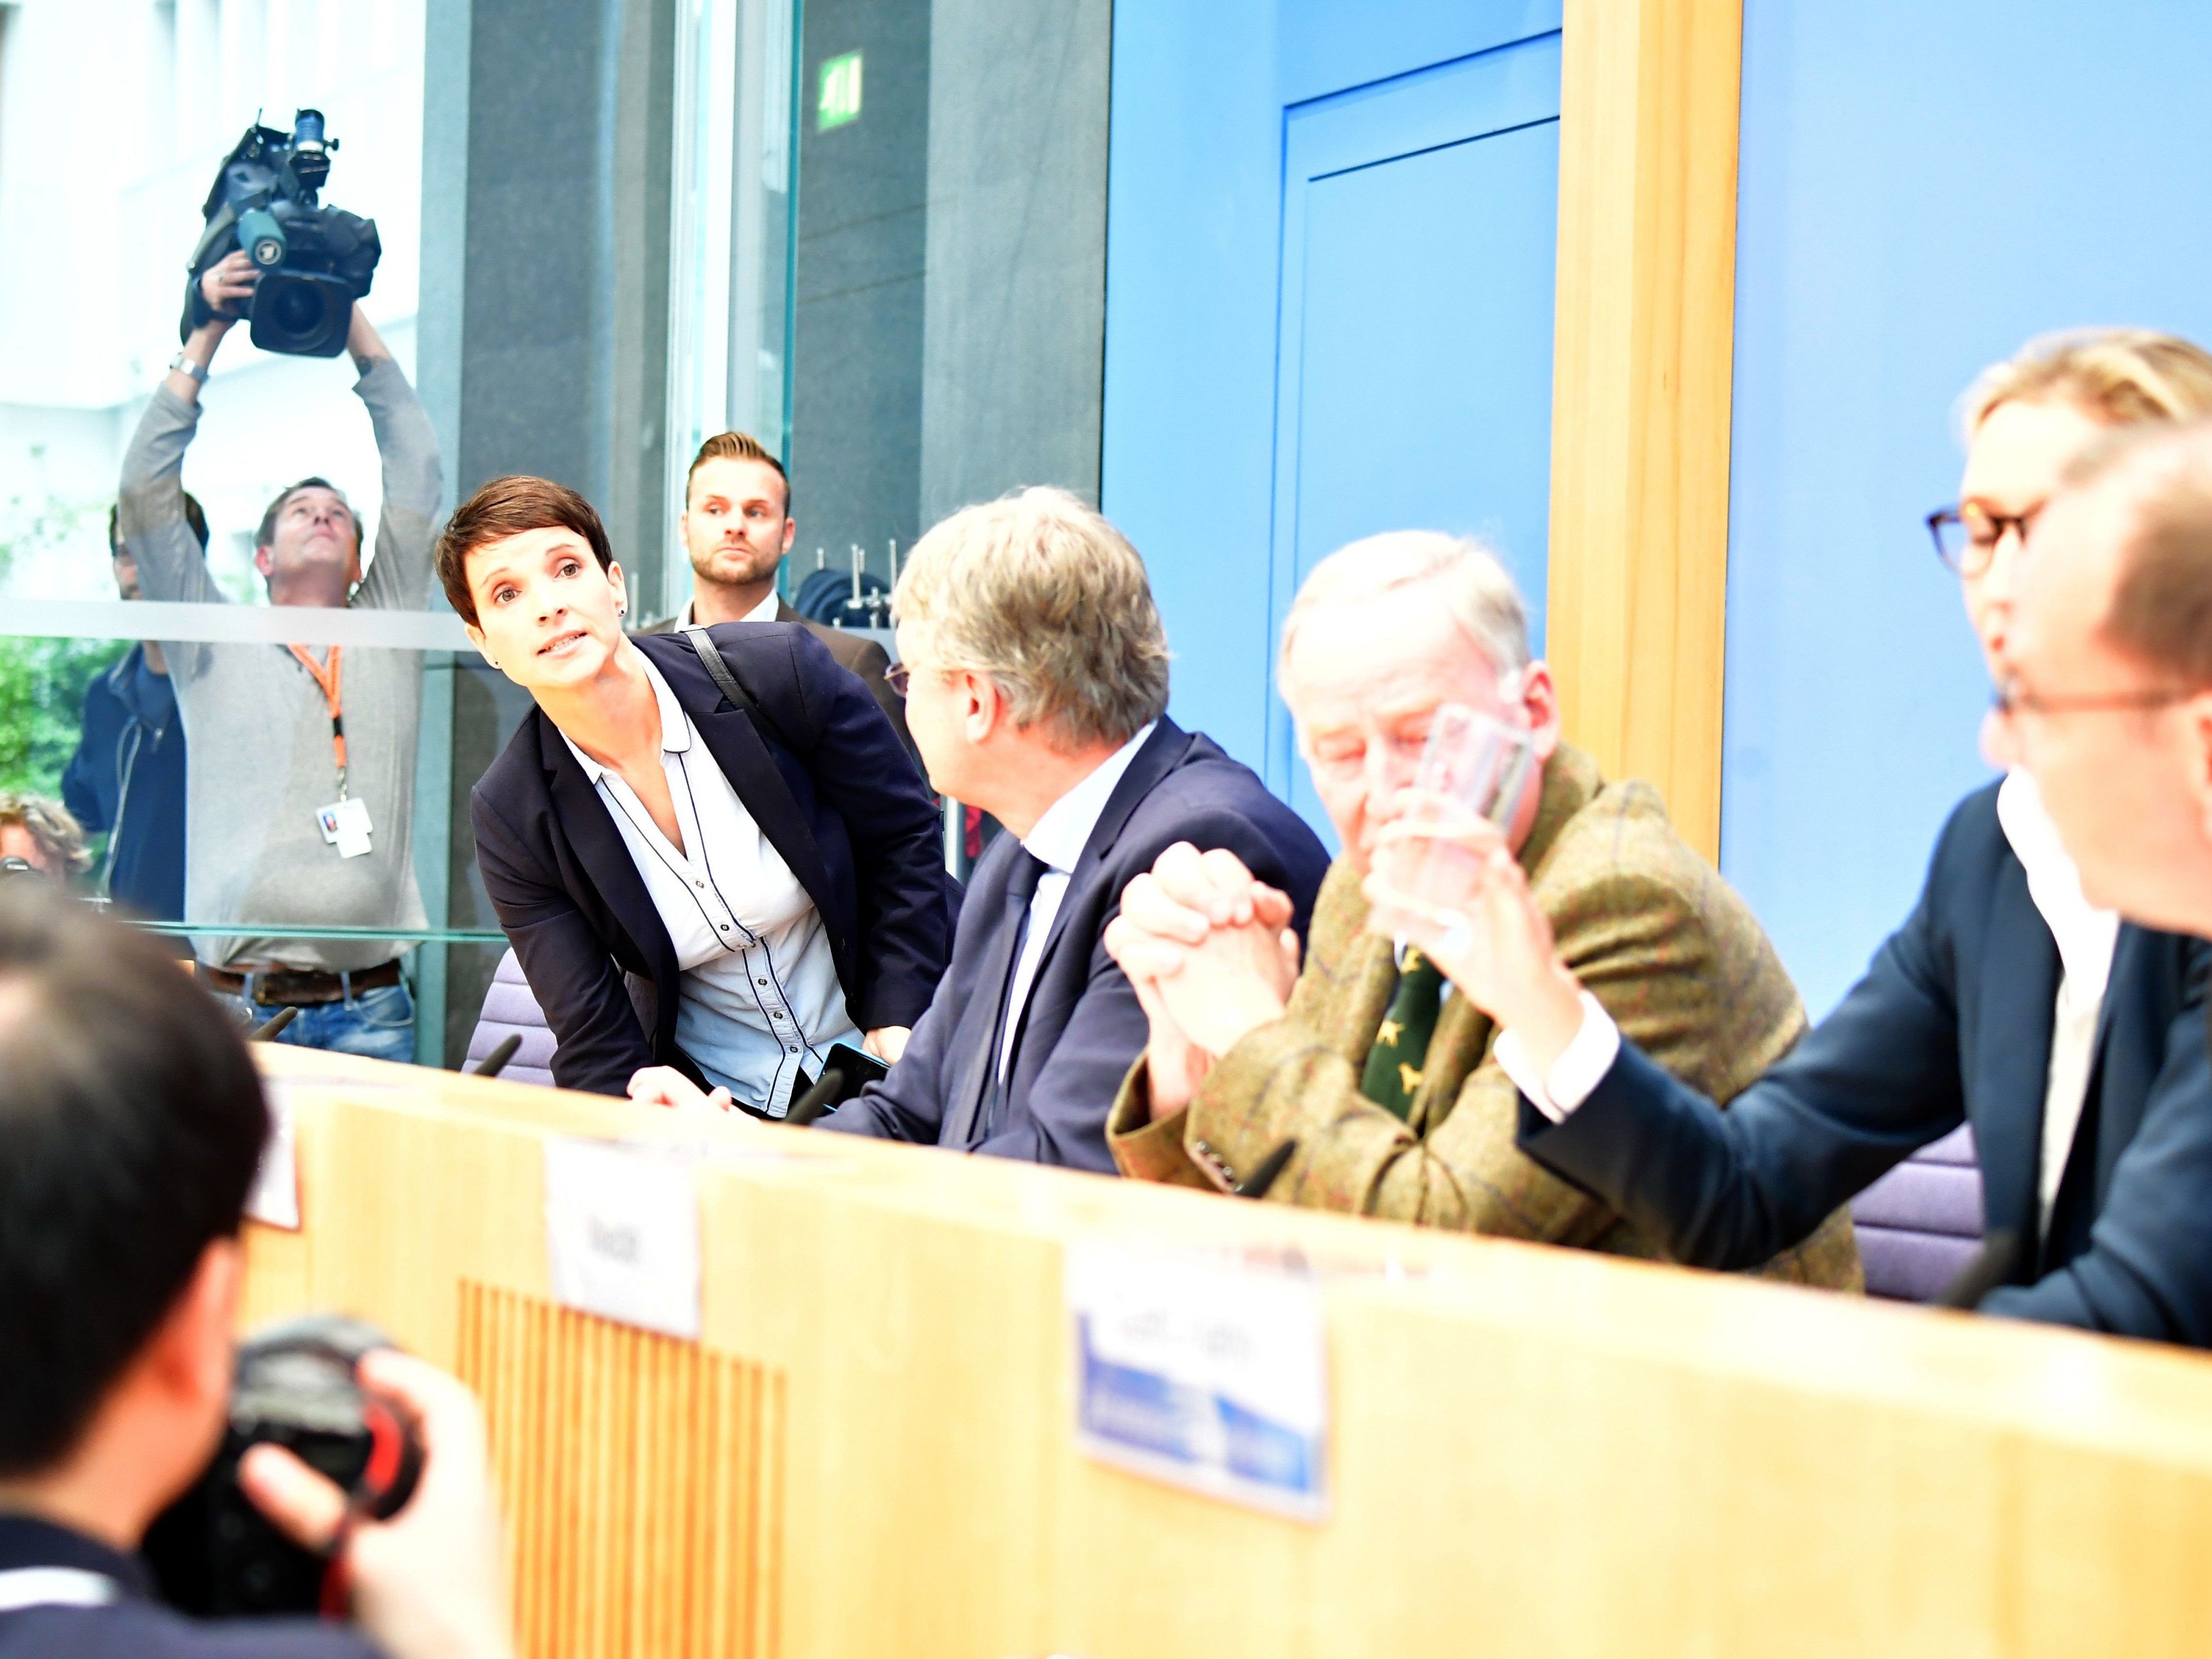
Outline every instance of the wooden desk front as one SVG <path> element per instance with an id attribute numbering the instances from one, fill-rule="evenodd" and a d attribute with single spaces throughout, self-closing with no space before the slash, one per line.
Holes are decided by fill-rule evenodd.
<path id="1" fill-rule="evenodd" d="M 2212 1653 L 2212 1361 L 2190 1353 L 1601 1258 L 735 1121 L 684 1118 L 615 1102 L 277 1048 L 264 1061 L 295 1109 L 305 1231 L 250 1230 L 249 1318 L 313 1306 L 358 1312 L 474 1383 L 485 1399 L 511 1524 L 526 1654 L 555 1656 L 1158 1659 L 1355 1655 L 2025 1656 Z M 1196 1497 L 1100 1465 L 1076 1450 L 1062 1248 L 1093 1237 L 1176 1246 L 1296 1247 L 1320 1268 L 1329 1331 L 1331 1518 L 1312 1527 Z M 541 1140 L 547 1133 L 702 1141 L 703 1340 L 692 1345 L 560 1309 L 549 1297 Z"/>

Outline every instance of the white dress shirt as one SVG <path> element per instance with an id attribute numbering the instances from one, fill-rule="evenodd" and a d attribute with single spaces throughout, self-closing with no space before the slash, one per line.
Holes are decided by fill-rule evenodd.
<path id="1" fill-rule="evenodd" d="M 2116 941 L 2118 917 L 2090 905 L 2081 893 L 2077 867 L 2067 854 L 2029 775 L 2014 770 L 2001 783 L 1996 803 L 2000 825 L 2026 872 L 2030 895 L 2059 950 L 2062 969 L 2054 1014 L 2039 1169 L 2039 1226 L 2045 1232 L 2086 1100 L 2101 1005 Z M 1621 1041 L 1617 1025 L 1594 997 L 1583 993 L 1583 1017 L 1576 1034 L 1548 1072 L 1540 1071 L 1515 1032 L 1501 1031 L 1494 1050 L 1501 1066 L 1529 1102 L 1553 1122 L 1561 1122 L 1589 1097 L 1614 1063 Z"/>
<path id="2" fill-rule="evenodd" d="M 2047 1235 L 2052 1209 L 2084 1108 L 2104 994 L 2115 948 L 2119 917 L 2090 904 L 2082 893 L 2077 867 L 2065 850 L 2030 775 L 2015 769 L 2000 785 L 1996 812 L 2008 843 L 2024 867 L 2030 895 L 2057 944 L 2061 961 L 2047 1077 L 2038 1185 L 2039 1229 Z"/>
<path id="3" fill-rule="evenodd" d="M 747 623 L 768 623 L 776 621 L 781 598 L 772 587 L 766 598 L 744 616 L 734 620 Z M 688 601 L 676 620 L 673 627 L 679 629 L 696 625 L 696 599 Z"/>
<path id="4" fill-rule="evenodd" d="M 1011 977 L 998 1069 L 1002 1079 L 1008 1066 L 1020 1018 L 1053 924 L 1062 902 L 1073 871 L 1120 780 L 1158 724 L 1148 722 L 1132 738 L 1048 807 L 1022 841 L 1023 847 L 1045 866 L 1029 906 L 1025 934 Z"/>
<path id="5" fill-rule="evenodd" d="M 817 1079 L 829 1046 L 863 1040 L 850 1018 L 825 930 L 811 898 L 746 809 L 657 667 L 647 658 L 645 667 L 659 703 L 663 765 L 684 846 L 672 845 L 626 781 L 569 743 L 570 749 L 607 807 L 670 936 L 682 971 L 676 1038 L 710 1083 L 729 1088 L 735 1098 L 773 1116 L 786 1115 L 801 1067 Z"/>

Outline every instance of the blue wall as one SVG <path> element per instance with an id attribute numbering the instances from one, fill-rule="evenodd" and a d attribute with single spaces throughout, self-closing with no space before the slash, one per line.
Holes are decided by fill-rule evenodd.
<path id="1" fill-rule="evenodd" d="M 1938 828 L 1956 799 L 1990 775 L 1975 752 L 1988 687 L 1956 589 L 1929 550 L 1920 517 L 1954 496 L 1960 461 L 1954 404 L 1975 372 L 2037 331 L 2087 323 L 2142 323 L 2212 339 L 2212 5 L 2065 0 L 1746 0 L 1722 866 L 1765 922 L 1816 1015 L 1832 1005 L 1910 907 Z"/>
<path id="2" fill-rule="evenodd" d="M 1279 757 L 1268 754 L 1271 550 L 1279 535 L 1275 490 L 1279 275 L 1283 246 L 1286 112 L 1321 99 L 1557 29 L 1559 0 L 1122 0 L 1115 5 L 1109 173 L 1106 356 L 1101 503 L 1145 555 L 1175 653 L 1173 712 L 1285 787 Z M 1422 514 L 1411 505 L 1358 530 L 1399 526 Z"/>

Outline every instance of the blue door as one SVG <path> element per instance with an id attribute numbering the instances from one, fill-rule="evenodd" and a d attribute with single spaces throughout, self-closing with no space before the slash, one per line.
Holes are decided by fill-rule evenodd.
<path id="1" fill-rule="evenodd" d="M 1274 0 L 1200 8 L 1125 1 L 1116 8 L 1113 159 L 1110 182 L 1103 503 L 1145 552 L 1174 646 L 1176 717 L 1215 735 L 1325 830 L 1273 683 L 1273 642 L 1295 587 L 1316 562 L 1347 541 L 1385 529 L 1431 528 L 1480 534 L 1498 549 L 1540 613 L 1546 572 L 1559 76 L 1558 3 L 1333 8 Z"/>

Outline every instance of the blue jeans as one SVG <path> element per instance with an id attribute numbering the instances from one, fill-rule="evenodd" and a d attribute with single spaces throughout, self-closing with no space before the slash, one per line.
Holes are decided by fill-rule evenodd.
<path id="1" fill-rule="evenodd" d="M 276 1036 L 279 1042 L 408 1063 L 415 1060 L 415 1009 L 410 989 L 404 982 L 361 992 L 341 1002 L 301 1006 L 294 1021 Z M 218 993 L 218 999 L 235 1018 L 253 1026 L 262 1025 L 281 1011 L 275 1006 L 258 1003 L 250 1007 L 240 996 Z"/>

